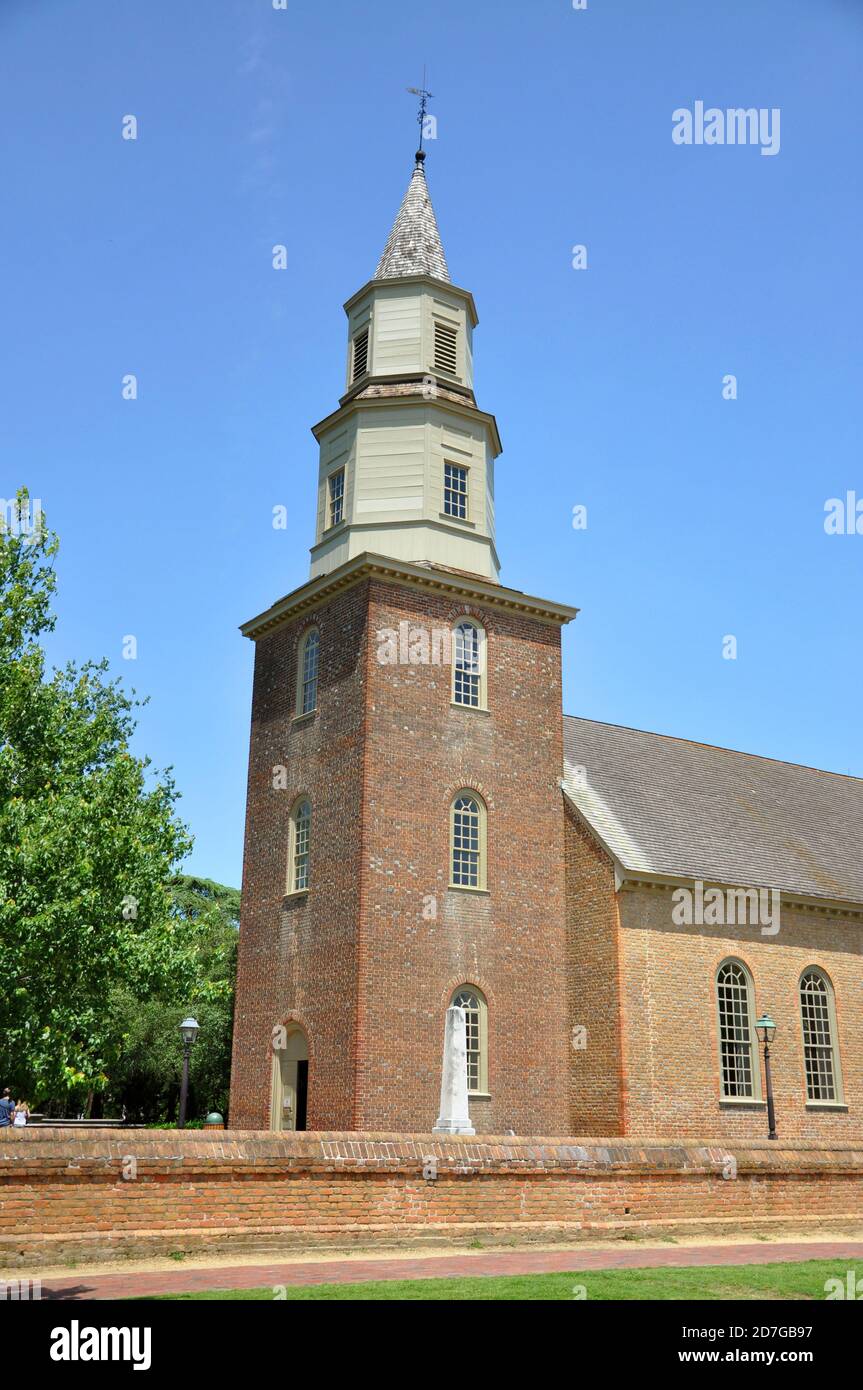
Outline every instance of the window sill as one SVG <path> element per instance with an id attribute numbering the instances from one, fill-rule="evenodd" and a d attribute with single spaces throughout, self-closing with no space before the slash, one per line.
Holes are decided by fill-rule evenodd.
<path id="1" fill-rule="evenodd" d="M 323 529 L 322 537 L 328 537 L 337 533 L 341 530 L 346 529 L 348 523 L 344 517 L 339 522 L 331 524 Z"/>
<path id="2" fill-rule="evenodd" d="M 480 714 L 489 715 L 490 711 L 487 706 L 474 706 L 465 704 L 451 699 L 450 704 L 452 708 L 469 712 L 473 714 Z"/>
<path id="3" fill-rule="evenodd" d="M 460 526 L 476 529 L 476 523 L 466 518 L 462 518 L 443 512 L 439 512 L 439 518 L 449 523 L 454 523 Z"/>
<path id="4" fill-rule="evenodd" d="M 450 883 L 448 886 L 448 891 L 453 892 L 467 893 L 475 895 L 486 896 L 490 896 L 490 890 L 478 887 L 472 887 L 468 885 L 454 884 Z"/>
<path id="5" fill-rule="evenodd" d="M 766 1110 L 766 1101 L 754 1098 L 721 1097 L 719 1101 L 720 1108 L 728 1108 L 733 1109 L 741 1107 L 751 1109 Z"/>
<path id="6" fill-rule="evenodd" d="M 302 714 L 295 714 L 291 720 L 291 724 L 295 726 L 307 722 L 313 721 L 317 715 L 318 711 L 317 706 L 315 709 Z"/>
<path id="7" fill-rule="evenodd" d="M 293 902 L 300 899 L 307 898 L 310 890 L 307 888 L 294 890 L 283 895 L 283 903 Z"/>
<path id="8" fill-rule="evenodd" d="M 839 1101 L 832 1102 L 828 1101 L 806 1101 L 806 1111 L 818 1111 L 848 1113 L 849 1108 L 846 1103 Z"/>
<path id="9" fill-rule="evenodd" d="M 486 1092 L 476 1092 L 468 1091 L 468 1102 L 477 1101 L 490 1101 L 492 1097 L 490 1093 Z"/>

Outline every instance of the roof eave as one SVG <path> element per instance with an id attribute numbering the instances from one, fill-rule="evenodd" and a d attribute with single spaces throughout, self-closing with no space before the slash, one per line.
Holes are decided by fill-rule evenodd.
<path id="1" fill-rule="evenodd" d="M 414 284 L 423 284 L 447 292 L 453 293 L 464 301 L 468 308 L 473 329 L 477 326 L 479 321 L 474 299 L 472 293 L 452 283 L 427 274 L 412 275 L 371 279 L 344 304 L 344 309 L 347 315 L 357 302 L 373 289 L 381 287 L 393 287 Z"/>
<path id="2" fill-rule="evenodd" d="M 407 396 L 386 395 L 371 397 L 353 397 L 310 428 L 318 444 L 326 429 L 345 415 L 359 410 L 378 409 L 387 407 L 406 408 L 419 405 L 433 406 L 464 418 L 464 407 L 439 396 L 426 398 L 415 394 Z M 495 416 L 472 405 L 469 418 L 480 420 L 487 424 L 491 434 L 495 458 L 500 457 L 503 448 Z"/>
<path id="3" fill-rule="evenodd" d="M 455 599 L 462 598 L 488 606 L 522 613 L 555 626 L 566 625 L 578 615 L 578 609 L 513 590 L 479 576 L 475 578 L 364 552 L 326 575 L 308 582 L 241 626 L 242 635 L 255 640 L 328 598 L 336 592 L 370 578 L 443 593 Z"/>

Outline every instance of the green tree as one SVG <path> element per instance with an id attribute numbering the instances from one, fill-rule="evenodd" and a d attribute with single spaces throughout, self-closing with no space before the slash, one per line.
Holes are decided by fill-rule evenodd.
<path id="1" fill-rule="evenodd" d="M 69 665 L 48 675 L 41 638 L 53 629 L 54 559 L 59 544 L 41 520 L 28 531 L 11 516 L 11 525 L 0 516 L 0 955 L 2 959 L 2 1026 L 0 1030 L 0 1076 L 35 1100 L 103 1088 L 124 1044 L 113 1003 L 118 989 L 141 1001 L 166 995 L 191 996 L 197 976 L 195 954 L 172 907 L 169 879 L 192 845 L 173 808 L 177 795 L 170 773 L 153 774 L 149 761 L 130 752 L 137 702 L 108 677 L 108 662 Z M 30 513 L 27 492 L 17 495 L 21 516 Z"/>
<path id="2" fill-rule="evenodd" d="M 178 1026 L 185 1013 L 193 1013 L 201 1028 L 191 1054 L 190 1073 L 189 1118 L 201 1118 L 212 1108 L 227 1115 L 230 1074 L 233 1010 L 240 896 L 239 891 L 202 878 L 179 874 L 171 882 L 172 911 L 194 951 L 195 980 L 190 992 L 181 1002 L 174 992 L 162 998 L 139 1001 L 125 991 L 117 993 L 114 1002 L 119 1029 L 124 1032 L 123 1052 L 111 1073 L 106 1100 L 113 1114 L 125 1109 L 127 1117 L 141 1122 L 168 1122 L 176 1120 L 183 1050 Z"/>

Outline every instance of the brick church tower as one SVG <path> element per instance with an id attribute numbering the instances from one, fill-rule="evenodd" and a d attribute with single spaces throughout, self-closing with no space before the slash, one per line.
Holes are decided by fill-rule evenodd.
<path id="1" fill-rule="evenodd" d="M 309 581 L 242 628 L 256 646 L 230 1120 L 234 1128 L 429 1132 L 437 1115 L 445 1009 L 457 999 L 467 1010 L 471 1120 L 478 1133 L 566 1133 L 570 1049 L 567 1016 L 560 628 L 576 611 L 500 585 L 494 530 L 494 465 L 501 448 L 495 418 L 478 408 L 473 391 L 474 298 L 451 282 L 419 153 L 408 190 L 374 277 L 348 301 L 347 374 L 338 409 L 313 428 L 320 450 L 316 531 Z"/>

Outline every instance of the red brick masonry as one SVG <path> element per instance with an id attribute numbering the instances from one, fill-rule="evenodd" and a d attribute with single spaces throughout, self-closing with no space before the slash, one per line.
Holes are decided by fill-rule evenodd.
<path id="1" fill-rule="evenodd" d="M 0 1143 L 0 1266 L 30 1268 L 76 1260 L 189 1252 L 228 1253 L 318 1246 L 460 1244 L 475 1238 L 568 1241 L 623 1234 L 684 1235 L 843 1229 L 863 1220 L 863 1146 L 806 1144 L 686 1142 L 527 1137 L 467 1138 L 396 1134 L 106 1131 L 84 1134 L 36 1127 L 6 1134 Z M 433 1158 L 438 1178 L 422 1176 Z"/>

